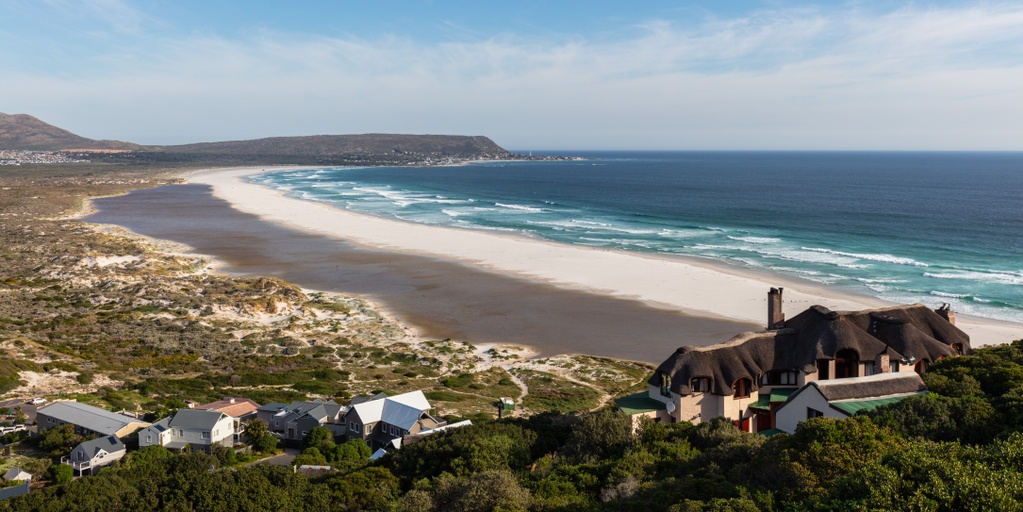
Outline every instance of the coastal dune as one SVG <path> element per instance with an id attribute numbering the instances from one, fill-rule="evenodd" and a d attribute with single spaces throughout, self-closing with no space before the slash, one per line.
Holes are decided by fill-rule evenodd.
<path id="1" fill-rule="evenodd" d="M 874 298 L 844 293 L 811 283 L 688 258 L 647 255 L 553 243 L 522 236 L 426 225 L 387 219 L 352 212 L 325 204 L 290 197 L 284 192 L 248 182 L 244 177 L 267 171 L 261 168 L 234 168 L 202 171 L 187 176 L 188 182 L 211 186 L 214 195 L 238 210 L 287 227 L 351 243 L 366 248 L 418 255 L 457 262 L 483 270 L 550 284 L 562 288 L 639 301 L 654 307 L 677 311 L 694 316 L 764 325 L 766 321 L 766 294 L 771 287 L 785 286 L 785 308 L 790 316 L 812 305 L 821 305 L 836 310 L 855 310 L 892 305 Z M 959 315 L 957 325 L 970 335 L 974 345 L 1003 343 L 1023 337 L 1023 325 Z"/>

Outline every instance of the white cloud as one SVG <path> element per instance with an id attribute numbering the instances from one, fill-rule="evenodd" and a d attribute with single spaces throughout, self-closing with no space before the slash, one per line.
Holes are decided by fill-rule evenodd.
<path id="1" fill-rule="evenodd" d="M 73 78 L 35 73 L 0 82 L 0 97 L 11 98 L 23 110 L 87 136 L 164 143 L 295 134 L 381 132 L 487 134 L 503 145 L 516 148 L 686 148 L 1023 149 L 1023 61 L 1023 6 L 997 4 L 943 9 L 906 8 L 879 16 L 859 10 L 779 10 L 739 19 L 711 20 L 695 25 L 654 20 L 601 41 L 568 34 L 550 40 L 505 34 L 482 40 L 428 43 L 392 36 L 371 40 L 260 32 L 242 40 L 213 35 L 147 39 L 145 50 L 103 55 L 104 68 Z M 110 24 L 128 30 L 146 22 L 121 3 L 109 0 Z"/>

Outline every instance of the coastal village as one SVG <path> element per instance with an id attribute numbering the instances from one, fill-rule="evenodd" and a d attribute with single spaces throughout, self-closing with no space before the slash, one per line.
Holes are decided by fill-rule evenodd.
<path id="1" fill-rule="evenodd" d="M 659 365 L 577 354 L 537 355 L 530 347 L 424 338 L 369 300 L 302 288 L 272 276 L 227 276 L 215 260 L 173 243 L 141 237 L 117 227 L 90 225 L 78 219 L 90 198 L 179 181 L 180 170 L 111 169 L 84 162 L 71 165 L 40 163 L 4 175 L 0 305 L 0 510 L 321 510 L 328 507 L 352 510 L 833 510 L 836 502 L 851 509 L 893 510 L 908 502 L 923 510 L 1016 510 L 1023 497 L 1021 483 L 1023 341 L 977 348 L 949 308 L 916 304 L 843 311 L 786 301 L 783 287 L 762 290 L 763 328 L 665 352 Z"/>

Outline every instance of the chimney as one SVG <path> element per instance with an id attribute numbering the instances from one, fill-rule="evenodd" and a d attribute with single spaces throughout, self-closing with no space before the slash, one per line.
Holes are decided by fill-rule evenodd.
<path id="1" fill-rule="evenodd" d="M 947 303 L 943 303 L 943 305 L 934 311 L 947 320 L 950 324 L 955 325 L 955 317 L 954 312 L 950 309 L 950 305 Z"/>
<path id="2" fill-rule="evenodd" d="M 784 327 L 785 319 L 782 309 L 782 296 L 783 288 L 771 288 L 768 294 L 768 321 L 767 330 L 776 330 Z"/>

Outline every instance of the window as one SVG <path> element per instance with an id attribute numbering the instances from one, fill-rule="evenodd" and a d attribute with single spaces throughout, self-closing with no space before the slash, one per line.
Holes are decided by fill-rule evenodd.
<path id="1" fill-rule="evenodd" d="M 354 432 L 358 432 L 360 429 L 358 424 L 354 422 L 350 422 L 349 426 L 349 430 Z"/>
<path id="2" fill-rule="evenodd" d="M 845 349 L 837 352 L 835 358 L 835 374 L 836 378 L 850 378 L 859 376 L 859 360 L 857 351 L 849 349 Z"/>
<path id="3" fill-rule="evenodd" d="M 824 413 L 815 409 L 808 407 L 807 406 L 806 418 L 809 419 L 819 417 L 823 417 Z"/>
<path id="4" fill-rule="evenodd" d="M 830 361 L 825 359 L 821 359 L 817 361 L 817 374 L 818 372 L 817 380 L 826 380 L 830 379 Z"/>
<path id="5" fill-rule="evenodd" d="M 202 432 L 201 433 L 201 438 L 204 439 L 210 439 L 210 432 L 206 431 Z"/>
<path id="6" fill-rule="evenodd" d="M 736 399 L 749 398 L 751 391 L 751 379 L 742 378 L 737 380 L 733 385 L 733 397 Z"/>
<path id="7" fill-rule="evenodd" d="M 666 397 L 670 397 L 670 392 L 671 378 L 669 374 L 662 372 L 661 377 L 660 394 Z"/>
<path id="8" fill-rule="evenodd" d="M 705 393 L 710 391 L 710 387 L 711 379 L 707 377 L 697 377 L 691 379 L 690 386 L 693 392 L 701 392 Z"/>
<path id="9" fill-rule="evenodd" d="M 957 355 L 963 355 L 964 351 L 964 345 L 961 343 L 955 343 L 951 345 L 953 349 Z"/>
<path id="10" fill-rule="evenodd" d="M 795 370 L 772 370 L 762 375 L 761 380 L 762 385 L 797 385 L 797 374 Z"/>
<path id="11" fill-rule="evenodd" d="M 368 424 L 366 425 L 365 426 L 365 432 L 366 434 L 370 434 L 372 432 L 373 426 L 373 425 Z"/>
<path id="12" fill-rule="evenodd" d="M 146 435 L 146 442 L 147 444 L 152 443 L 152 436 L 150 435 Z"/>
<path id="13" fill-rule="evenodd" d="M 874 373 L 874 362 L 870 361 L 863 363 L 864 375 L 865 376 L 873 375 Z"/>
<path id="14" fill-rule="evenodd" d="M 925 373 L 929 364 L 926 359 L 922 359 L 915 363 L 914 370 L 916 373 L 921 374 Z"/>

